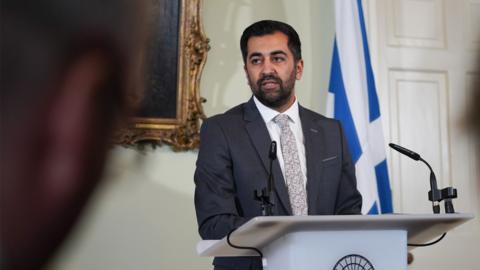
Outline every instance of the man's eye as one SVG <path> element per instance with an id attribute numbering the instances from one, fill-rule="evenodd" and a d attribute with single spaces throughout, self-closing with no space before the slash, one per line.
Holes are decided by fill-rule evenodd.
<path id="1" fill-rule="evenodd" d="M 260 59 L 254 58 L 255 59 L 251 59 L 251 64 L 255 64 L 253 65 L 258 64 L 261 62 Z"/>
<path id="2" fill-rule="evenodd" d="M 273 57 L 272 61 L 273 60 L 275 62 L 280 62 L 284 61 L 284 58 L 282 57 Z"/>

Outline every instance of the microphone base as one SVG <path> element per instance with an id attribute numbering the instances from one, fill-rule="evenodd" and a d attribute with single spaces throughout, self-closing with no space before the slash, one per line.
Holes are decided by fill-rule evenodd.
<path id="1" fill-rule="evenodd" d="M 445 205 L 445 213 L 455 213 L 453 203 L 453 199 L 457 198 L 457 191 L 454 187 L 448 187 L 441 190 L 437 190 L 431 191 L 428 192 L 428 196 L 429 200 L 433 202 L 433 211 L 436 215 L 440 213 L 440 207 L 439 202 L 444 201 Z"/>
<path id="2" fill-rule="evenodd" d="M 254 196 L 255 200 L 260 201 L 262 216 L 273 216 L 273 207 L 274 205 L 271 199 L 269 192 L 267 192 L 266 188 L 264 188 L 260 191 L 255 189 Z"/>
<path id="3" fill-rule="evenodd" d="M 451 213 L 455 213 L 454 207 L 451 199 L 446 199 L 445 202 L 445 213 L 449 214 Z"/>

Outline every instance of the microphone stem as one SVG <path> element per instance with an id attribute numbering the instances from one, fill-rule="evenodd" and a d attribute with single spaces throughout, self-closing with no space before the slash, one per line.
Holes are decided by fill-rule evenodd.
<path id="1" fill-rule="evenodd" d="M 433 170 L 431 166 L 430 166 L 428 162 L 427 162 L 422 158 L 418 159 L 423 162 L 423 163 L 427 165 L 430 171 L 430 187 L 433 193 L 434 190 L 435 192 L 438 191 L 437 185 L 436 182 L 436 178 Z"/>
<path id="2" fill-rule="evenodd" d="M 268 184 L 268 191 L 270 196 L 272 191 L 273 183 L 272 179 L 273 181 L 272 165 L 273 167 L 273 159 L 270 159 L 269 175 Z"/>
<path id="3" fill-rule="evenodd" d="M 440 212 L 440 207 L 438 201 L 440 199 L 438 196 L 439 191 L 438 190 L 436 181 L 436 177 L 432 168 L 430 165 L 428 165 L 430 164 L 420 157 L 419 160 L 423 162 L 423 163 L 427 165 L 430 171 L 430 184 L 431 192 L 430 190 L 431 195 L 432 207 L 434 214 L 439 214 Z"/>

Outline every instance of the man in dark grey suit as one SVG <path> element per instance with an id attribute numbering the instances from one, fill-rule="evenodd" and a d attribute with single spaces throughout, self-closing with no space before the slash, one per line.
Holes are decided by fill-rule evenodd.
<path id="1" fill-rule="evenodd" d="M 247 102 L 237 106 L 223 114 L 208 118 L 202 126 L 200 148 L 195 175 L 195 204 L 200 235 L 204 239 L 220 239 L 253 217 L 262 215 L 260 203 L 254 199 L 254 190 L 260 190 L 266 186 L 269 172 L 269 148 L 272 140 L 279 142 L 278 159 L 274 162 L 272 171 L 275 185 L 273 215 L 327 215 L 360 214 L 361 208 L 361 196 L 357 190 L 354 168 L 340 122 L 322 116 L 299 105 L 295 95 L 295 81 L 300 79 L 303 71 L 299 36 L 292 27 L 284 23 L 275 21 L 260 21 L 249 26 L 244 32 L 240 41 L 246 75 L 254 96 Z M 262 269 L 260 259 L 251 257 L 235 258 L 222 257 L 214 260 L 215 269 Z M 278 115 L 285 115 L 286 124 L 281 127 Z"/>

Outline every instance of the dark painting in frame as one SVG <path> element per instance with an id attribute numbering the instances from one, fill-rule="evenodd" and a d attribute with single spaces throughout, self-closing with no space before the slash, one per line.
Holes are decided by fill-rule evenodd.
<path id="1" fill-rule="evenodd" d="M 201 18 L 201 0 L 152 0 L 150 11 L 150 32 L 147 39 L 145 58 L 146 69 L 145 80 L 145 88 L 139 110 L 117 134 L 115 139 L 118 144 L 129 145 L 145 142 L 149 142 L 158 145 L 167 144 L 177 151 L 188 150 L 197 148 L 199 144 L 199 135 L 200 121 L 205 118 L 201 104 L 204 100 L 200 97 L 199 90 L 200 77 L 204 66 L 209 48 L 208 41 L 204 33 Z"/>

